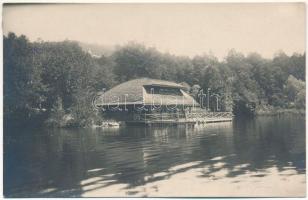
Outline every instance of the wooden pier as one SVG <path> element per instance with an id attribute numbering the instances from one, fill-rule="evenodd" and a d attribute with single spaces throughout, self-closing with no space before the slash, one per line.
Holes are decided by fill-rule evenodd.
<path id="1" fill-rule="evenodd" d="M 171 113 L 166 113 L 144 114 L 135 114 L 134 119 L 135 120 L 130 121 L 126 121 L 127 126 L 128 125 L 144 125 L 148 126 L 159 125 L 187 125 L 185 124 L 191 125 L 207 123 L 229 122 L 233 120 L 233 114 L 229 112 L 201 112 L 197 113 L 188 113 L 184 115 L 185 114 Z"/>

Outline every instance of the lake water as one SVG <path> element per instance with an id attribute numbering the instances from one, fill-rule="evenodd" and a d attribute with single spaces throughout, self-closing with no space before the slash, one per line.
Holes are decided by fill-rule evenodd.
<path id="1" fill-rule="evenodd" d="M 4 196 L 9 197 L 128 197 L 132 196 L 145 197 L 165 197 L 169 196 L 180 197 L 201 196 L 205 197 L 250 196 L 254 197 L 265 196 L 291 196 L 301 197 L 305 195 L 306 182 L 305 177 L 305 117 L 294 115 L 284 115 L 272 117 L 259 117 L 255 119 L 236 119 L 232 122 L 212 124 L 192 127 L 185 126 L 179 127 L 127 127 L 103 129 L 45 130 L 21 130 L 5 133 L 4 142 Z"/>

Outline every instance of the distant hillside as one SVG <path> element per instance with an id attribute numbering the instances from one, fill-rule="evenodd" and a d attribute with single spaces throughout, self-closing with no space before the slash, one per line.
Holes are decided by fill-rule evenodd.
<path id="1" fill-rule="evenodd" d="M 103 55 L 106 56 L 111 56 L 115 49 L 115 47 L 111 46 L 102 45 L 92 44 L 80 42 L 78 42 L 78 43 L 82 49 L 86 52 L 90 53 L 93 57 L 99 57 Z"/>

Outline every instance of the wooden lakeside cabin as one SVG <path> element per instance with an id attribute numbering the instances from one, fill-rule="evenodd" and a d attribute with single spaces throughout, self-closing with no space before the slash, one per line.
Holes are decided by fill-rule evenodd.
<path id="1" fill-rule="evenodd" d="M 179 84 L 167 81 L 145 78 L 141 78 L 128 81 L 120 84 L 109 90 L 101 95 L 95 105 L 100 108 L 106 117 L 119 121 L 123 121 L 129 125 L 136 125 L 141 124 L 145 125 L 162 124 L 190 124 L 211 122 L 228 121 L 232 121 L 232 114 L 219 112 L 215 113 L 206 112 L 206 110 L 201 108 L 198 102 L 185 91 L 185 87 Z"/>

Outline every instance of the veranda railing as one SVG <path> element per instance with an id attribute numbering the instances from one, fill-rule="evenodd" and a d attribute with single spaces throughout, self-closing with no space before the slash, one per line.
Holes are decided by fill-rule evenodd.
<path id="1" fill-rule="evenodd" d="M 233 116 L 234 115 L 230 112 L 197 112 L 195 113 L 185 113 L 187 114 L 181 113 L 161 113 L 141 114 L 135 114 L 134 116 L 134 120 L 139 121 L 147 121 L 151 120 L 156 121 L 162 120 L 160 121 L 167 120 L 178 120 L 182 119 L 191 120 L 205 119 L 222 118 L 232 118 Z"/>

